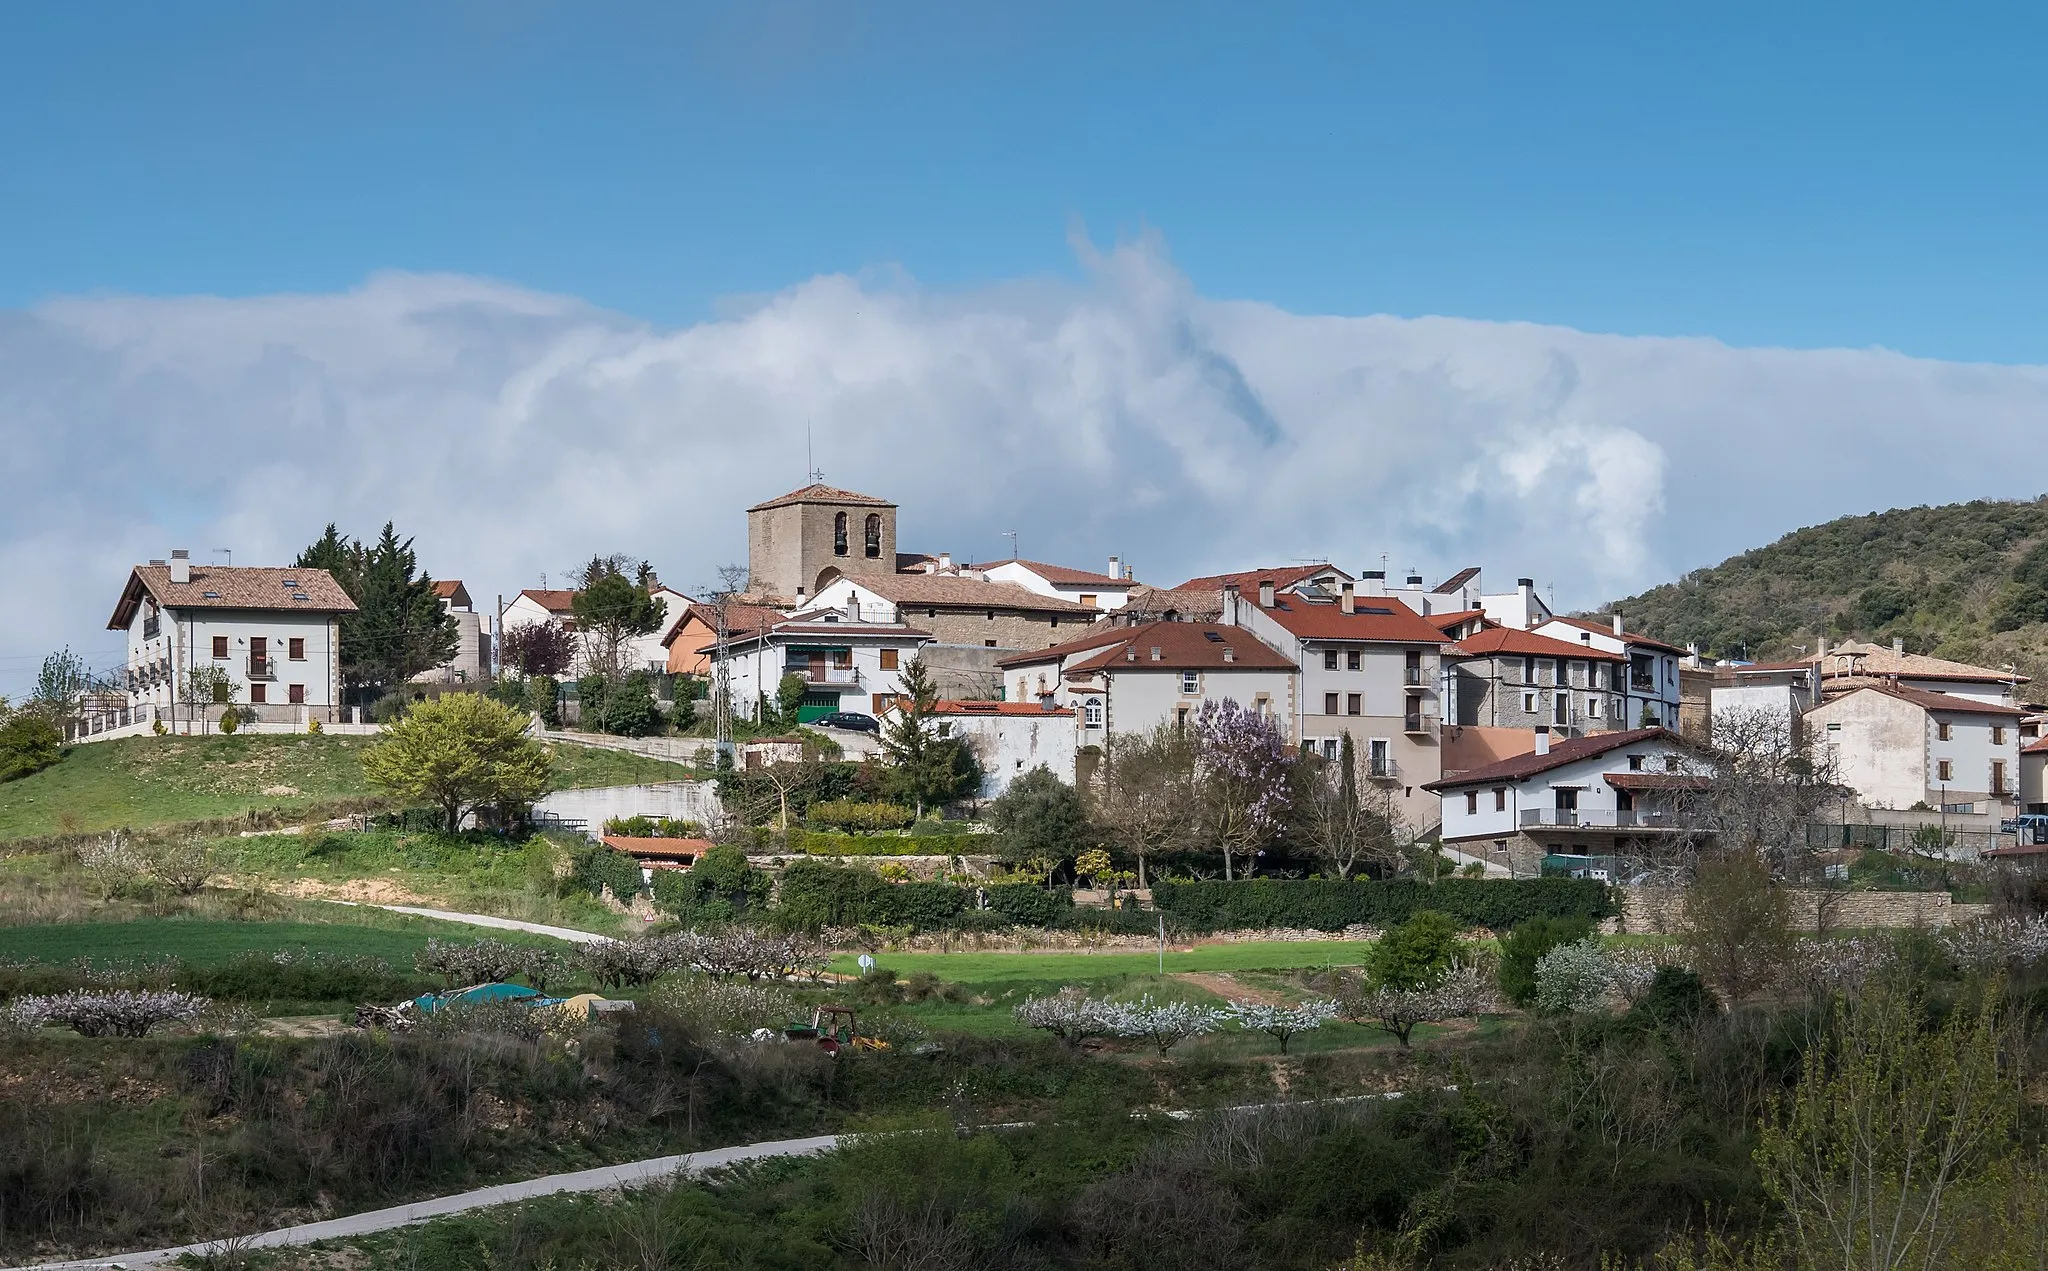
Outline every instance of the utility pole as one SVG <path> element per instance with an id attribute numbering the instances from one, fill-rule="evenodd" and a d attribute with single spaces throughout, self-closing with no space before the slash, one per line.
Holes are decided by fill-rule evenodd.
<path id="1" fill-rule="evenodd" d="M 715 749 L 719 755 L 730 755 L 733 750 L 730 679 L 730 630 L 729 609 L 734 597 L 745 585 L 748 579 L 747 568 L 737 565 L 719 567 L 720 584 L 714 593 L 715 648 L 711 692 L 713 702 Z"/>

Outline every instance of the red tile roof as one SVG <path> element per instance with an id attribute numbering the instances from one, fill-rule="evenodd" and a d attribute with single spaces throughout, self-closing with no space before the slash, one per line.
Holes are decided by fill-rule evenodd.
<path id="1" fill-rule="evenodd" d="M 1104 574 L 1020 558 L 967 566 L 974 570 L 986 571 L 1006 564 L 1016 564 L 1025 567 L 1051 583 L 1057 585 L 1114 587 L 1128 589 L 1137 585 L 1133 580 L 1117 578 Z"/>
<path id="2" fill-rule="evenodd" d="M 747 508 L 749 512 L 805 503 L 843 504 L 884 508 L 893 508 L 897 506 L 889 501 L 821 484 L 815 483 Z"/>
<path id="3" fill-rule="evenodd" d="M 1497 627 L 1482 631 L 1455 643 L 1446 652 L 1446 656 L 1482 657 L 1501 654 L 1623 663 L 1626 659 L 1621 655 L 1540 635 L 1534 632 L 1506 627 Z"/>
<path id="4" fill-rule="evenodd" d="M 1431 594 L 1448 594 L 1456 592 L 1465 584 L 1481 572 L 1480 567 L 1468 567 L 1459 571 L 1438 585 Z"/>
<path id="5" fill-rule="evenodd" d="M 1471 609 L 1427 615 L 1427 621 L 1445 631 L 1474 619 L 1484 619 L 1484 609 Z"/>
<path id="6" fill-rule="evenodd" d="M 470 604 L 471 600 L 461 580 L 442 580 L 434 583 L 433 591 L 437 598 L 448 600 L 464 605 Z"/>
<path id="7" fill-rule="evenodd" d="M 2048 737 L 2043 737 L 2023 747 L 2022 753 L 2048 753 Z"/>
<path id="8" fill-rule="evenodd" d="M 1955 695 L 1886 684 L 1864 686 L 1867 690 L 1877 692 L 1919 706 L 1923 709 L 1950 713 L 1992 715 L 2016 718 L 2025 716 L 2028 712 L 2020 708 L 1982 702 Z"/>
<path id="9" fill-rule="evenodd" d="M 998 667 L 1005 668 L 1060 661 L 1069 655 L 1122 642 L 1128 639 L 1136 628 L 1117 628 L 1104 626 L 1078 638 L 1037 650 L 1015 654 L 997 660 Z"/>
<path id="10" fill-rule="evenodd" d="M 726 608 L 728 633 L 749 633 L 775 625 L 785 620 L 782 612 L 770 607 L 732 601 Z M 664 647 L 671 646 L 691 619 L 695 619 L 707 630 L 715 631 L 716 606 L 698 601 L 686 607 L 683 615 L 663 637 L 661 642 Z"/>
<path id="11" fill-rule="evenodd" d="M 146 593 L 162 608 L 276 611 L 313 613 L 354 612 L 358 607 L 325 569 L 298 568 L 191 566 L 190 583 L 172 584 L 169 565 L 143 565 L 134 567 L 107 627 L 126 630 Z"/>
<path id="12" fill-rule="evenodd" d="M 1651 740 L 1664 739 L 1679 743 L 1682 739 L 1664 729 L 1652 727 L 1609 733 L 1599 733 L 1554 743 L 1547 753 L 1528 753 L 1422 785 L 1423 789 L 1435 792 L 1470 785 L 1524 780 L 1541 773 Z"/>
<path id="13" fill-rule="evenodd" d="M 637 858 L 694 860 L 712 847 L 710 840 L 691 838 L 626 836 L 617 835 L 603 835 L 600 840 L 612 850 L 624 852 Z"/>
<path id="14" fill-rule="evenodd" d="M 1049 717 L 1073 716 L 1073 709 L 1065 707 L 1046 707 L 1030 702 L 965 701 L 942 699 L 935 704 L 934 714 L 943 715 L 972 716 L 996 715 L 1005 716 Z"/>
<path id="15" fill-rule="evenodd" d="M 1242 593 L 1255 595 L 1260 581 L 1271 580 L 1280 589 L 1292 586 L 1320 572 L 1336 569 L 1333 565 L 1326 562 L 1293 565 L 1201 577 L 1188 580 L 1172 590 L 1178 591 L 1197 590 L 1218 591 L 1227 585 L 1236 585 Z M 1340 574 L 1349 577 L 1343 570 L 1336 570 Z"/>
<path id="16" fill-rule="evenodd" d="M 1279 594 L 1273 607 L 1258 609 L 1298 638 L 1438 645 L 1449 643 L 1449 638 L 1431 622 L 1399 602 L 1374 597 L 1357 600 L 1354 613 L 1344 614 L 1338 602 L 1311 602 L 1296 594 Z"/>
<path id="17" fill-rule="evenodd" d="M 572 612 L 574 590 L 558 589 L 524 589 L 519 595 L 530 599 L 551 613 L 561 614 Z"/>
<path id="18" fill-rule="evenodd" d="M 1606 635 L 1611 637 L 1615 636 L 1611 618 L 1604 621 L 1574 617 L 1555 616 L 1552 620 L 1568 624 L 1593 633 Z M 1617 638 L 1629 644 L 1652 648 L 1684 656 L 1685 650 L 1640 634 L 1624 630 L 1623 634 Z"/>
<path id="19" fill-rule="evenodd" d="M 1202 590 L 1164 589 L 1141 584 L 1131 590 L 1127 604 L 1112 614 L 1119 621 L 1128 622 L 1170 613 L 1185 620 L 1198 621 L 1217 621 L 1222 614 L 1222 594 L 1220 590 Z"/>
<path id="20" fill-rule="evenodd" d="M 1605 773 L 1604 781 L 1613 788 L 1632 791 L 1681 790 L 1705 790 L 1712 782 L 1705 775 L 1641 772 Z"/>
<path id="21" fill-rule="evenodd" d="M 990 581 L 953 575 L 910 574 L 844 576 L 849 581 L 900 606 L 1009 610 L 1094 616 L 1100 612 L 1092 606 L 1032 592 L 1016 583 Z"/>
<path id="22" fill-rule="evenodd" d="M 1099 671 L 1262 670 L 1297 670 L 1294 663 L 1258 639 L 1246 628 L 1177 622 L 1160 622 L 1121 630 L 1119 641 L 1066 668 L 1067 675 Z M 1160 651 L 1156 661 L 1152 655 L 1153 649 Z"/>

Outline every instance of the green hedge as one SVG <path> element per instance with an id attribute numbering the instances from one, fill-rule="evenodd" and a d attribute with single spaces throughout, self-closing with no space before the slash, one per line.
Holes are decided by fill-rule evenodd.
<path id="1" fill-rule="evenodd" d="M 1607 885 L 1591 880 L 1544 878 L 1512 881 L 1449 879 L 1432 884 L 1406 879 L 1388 881 L 1282 880 L 1171 882 L 1157 884 L 1152 891 L 1156 907 L 1189 928 L 1204 931 L 1285 928 L 1334 931 L 1355 923 L 1386 927 L 1401 923 L 1420 909 L 1443 912 L 1467 924 L 1504 932 L 1528 917 L 1604 919 L 1618 912 Z"/>
<path id="2" fill-rule="evenodd" d="M 1065 889 L 1050 889 L 1033 884 L 1000 884 L 988 888 L 986 892 L 988 910 L 1016 925 L 1037 926 L 1052 926 L 1064 912 L 1073 908 L 1071 892 Z"/>
<path id="3" fill-rule="evenodd" d="M 575 885 L 597 896 L 608 888 L 618 900 L 628 902 L 644 889 L 642 869 L 638 861 L 631 855 L 606 848 L 597 848 L 586 853 L 576 860 L 572 879 Z"/>
<path id="4" fill-rule="evenodd" d="M 835 866 L 809 860 L 792 863 L 783 873 L 777 913 L 785 923 L 810 931 L 827 926 L 883 925 L 909 926 L 919 930 L 937 930 L 951 928 L 960 914 L 971 907 L 972 892 L 949 884 L 926 882 L 891 883 L 870 870 Z"/>
<path id="5" fill-rule="evenodd" d="M 965 834 L 867 834 L 855 835 L 834 831 L 792 829 L 787 832 L 787 849 L 790 853 L 817 856 L 950 856 L 976 846 L 985 853 L 1001 842 L 993 836 L 973 836 Z"/>

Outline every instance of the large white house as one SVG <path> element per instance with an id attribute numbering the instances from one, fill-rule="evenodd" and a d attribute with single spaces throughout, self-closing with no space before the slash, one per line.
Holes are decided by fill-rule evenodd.
<path id="1" fill-rule="evenodd" d="M 964 738 L 975 753 L 984 775 L 977 796 L 988 800 L 999 796 L 1020 776 L 1041 765 L 1069 784 L 1075 784 L 1078 741 L 1072 709 L 1029 702 L 940 700 L 932 715 L 938 735 Z"/>
<path id="2" fill-rule="evenodd" d="M 729 634 L 727 676 L 734 710 L 744 716 L 754 716 L 763 697 L 773 701 L 785 676 L 794 674 L 804 680 L 805 692 L 798 712 L 801 722 L 810 722 L 838 711 L 875 715 L 889 708 L 903 693 L 900 672 L 932 638 L 930 632 L 896 621 L 863 621 L 846 612 L 812 610 L 764 627 Z M 704 645 L 698 652 L 715 656 L 716 642 Z"/>
<path id="3" fill-rule="evenodd" d="M 1106 612 L 1123 608 L 1137 584 L 1118 557 L 1109 558 L 1109 573 L 1099 573 L 1028 560 L 1016 559 L 968 567 L 992 581 L 1015 583 L 1037 594 L 1076 603 L 1086 607 Z"/>
<path id="4" fill-rule="evenodd" d="M 136 723 L 159 720 L 177 732 L 216 721 L 231 702 L 242 717 L 264 724 L 304 726 L 312 721 L 340 722 L 339 616 L 357 608 L 339 584 L 323 569 L 196 566 L 181 549 L 168 559 L 134 567 L 107 626 L 127 634 L 126 689 Z"/>
<path id="5" fill-rule="evenodd" d="M 1984 812 L 2006 818 L 2016 811 L 2021 767 L 2020 709 L 1972 697 L 1887 684 L 1863 687 L 1835 696 L 1806 712 L 1800 725 L 1808 739 L 1830 749 L 1836 758 L 1839 779 L 1872 808 L 1906 809 L 1918 806 L 1958 812 Z"/>
<path id="6" fill-rule="evenodd" d="M 1442 840 L 1448 846 L 1519 875 L 1537 874 L 1546 855 L 1607 856 L 1636 854 L 1651 839 L 1682 830 L 1673 801 L 1706 785 L 1709 768 L 1684 739 L 1658 727 L 1596 734 L 1553 743 L 1545 729 L 1536 730 L 1537 750 L 1429 783 L 1427 789 L 1441 798 Z"/>
<path id="7" fill-rule="evenodd" d="M 627 639 L 621 651 L 623 670 L 666 671 L 670 653 L 664 641 L 683 621 L 692 602 L 688 596 L 657 583 L 650 587 L 650 594 L 662 613 L 652 632 Z M 525 589 L 503 610 L 502 627 L 506 633 L 551 621 L 573 632 L 577 628 L 573 607 L 576 591 L 568 589 Z M 568 674 L 578 677 L 589 672 L 593 664 L 592 652 L 580 638 Z"/>
<path id="8" fill-rule="evenodd" d="M 1243 628 L 1199 623 L 1161 621 L 1140 626 L 1102 629 L 1064 644 L 1000 659 L 1006 699 L 1071 709 L 1079 747 L 1101 746 L 1111 734 L 1141 733 L 1165 722 L 1185 723 L 1206 703 L 1230 700 L 1274 719 L 1285 741 L 1296 742 L 1294 698 L 1297 675 L 1296 665 Z"/>

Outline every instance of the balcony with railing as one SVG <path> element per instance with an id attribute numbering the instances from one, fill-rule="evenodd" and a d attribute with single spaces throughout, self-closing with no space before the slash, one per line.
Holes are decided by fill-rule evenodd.
<path id="1" fill-rule="evenodd" d="M 849 687 L 861 685 L 862 681 L 858 668 L 825 666 L 812 663 L 793 662 L 786 664 L 784 675 L 793 675 L 803 679 L 806 684 L 812 686 Z"/>
<path id="2" fill-rule="evenodd" d="M 1403 732 L 1412 735 L 1436 735 L 1440 718 L 1435 714 L 1411 710 L 1405 713 L 1403 719 Z"/>
<path id="3" fill-rule="evenodd" d="M 1679 822 L 1671 812 L 1662 810 L 1587 810 L 1554 809 L 1525 809 L 1520 814 L 1519 823 L 1522 828 L 1669 830 L 1679 828 Z"/>
<path id="4" fill-rule="evenodd" d="M 251 681 L 276 679 L 275 660 L 266 654 L 251 653 L 247 660 L 247 676 Z"/>

